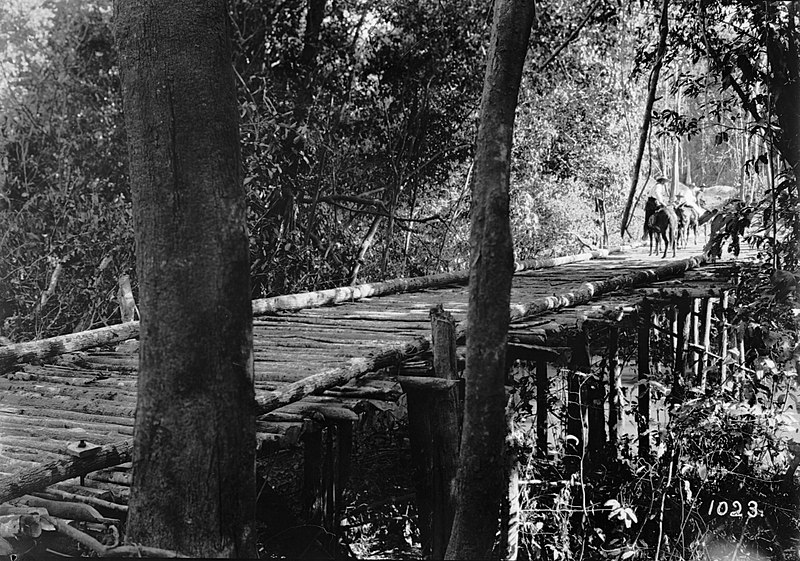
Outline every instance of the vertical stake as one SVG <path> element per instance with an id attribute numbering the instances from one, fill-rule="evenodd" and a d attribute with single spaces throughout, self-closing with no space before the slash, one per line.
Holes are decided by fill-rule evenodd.
<path id="1" fill-rule="evenodd" d="M 649 300 L 644 299 L 639 306 L 639 320 L 637 328 L 638 342 L 638 405 L 637 416 L 638 438 L 638 452 L 640 457 L 644 459 L 650 459 L 650 444 L 649 429 L 650 407 L 650 390 L 649 386 L 650 370 L 650 335 L 652 316 L 652 307 Z"/>
<path id="2" fill-rule="evenodd" d="M 692 377 L 691 384 L 693 387 L 699 384 L 700 380 L 700 352 L 696 350 L 700 343 L 699 335 L 700 329 L 700 298 L 691 298 L 691 336 L 692 350 L 690 355 L 691 359 L 692 373 Z"/>
<path id="3" fill-rule="evenodd" d="M 577 472 L 583 456 L 584 446 L 584 413 L 585 407 L 581 389 L 581 377 L 578 372 L 588 374 L 590 370 L 589 357 L 584 326 L 580 325 L 574 340 L 568 374 L 567 438 L 564 463 L 568 473 Z"/>
<path id="4" fill-rule="evenodd" d="M 609 334 L 608 353 L 608 381 L 609 387 L 608 396 L 609 410 L 608 425 L 609 445 L 614 454 L 616 454 L 618 437 L 617 425 L 619 418 L 619 396 L 620 372 L 618 355 L 619 339 L 619 326 L 615 325 L 611 327 Z"/>
<path id="5" fill-rule="evenodd" d="M 702 345 L 704 350 L 702 358 L 702 371 L 700 383 L 701 390 L 705 393 L 707 382 L 707 377 L 710 364 L 710 349 L 711 341 L 710 336 L 713 317 L 713 308 L 715 299 L 711 298 L 704 299 L 703 322 L 703 336 Z"/>
<path id="6" fill-rule="evenodd" d="M 536 416 L 537 436 L 536 441 L 537 455 L 541 458 L 546 458 L 548 451 L 547 423 L 548 419 L 548 405 L 547 400 L 549 392 L 548 365 L 546 359 L 542 356 L 537 359 L 536 364 L 536 399 L 537 403 Z"/>
<path id="7" fill-rule="evenodd" d="M 728 325 L 727 316 L 729 297 L 728 291 L 724 291 L 722 294 L 718 311 L 719 315 L 719 333 L 721 362 L 720 369 L 720 382 L 724 383 L 727 376 L 727 364 L 724 362 L 727 357 L 728 347 Z"/>
<path id="8" fill-rule="evenodd" d="M 676 309 L 676 341 L 673 367 L 672 388 L 671 395 L 672 401 L 677 403 L 682 402 L 685 396 L 686 386 L 685 380 L 686 368 L 686 344 L 689 332 L 689 327 L 688 319 L 691 308 L 690 300 L 686 297 L 681 297 L 678 302 Z"/>
<path id="9" fill-rule="evenodd" d="M 443 559 L 450 536 L 455 512 L 454 481 L 458 464 L 461 416 L 458 386 L 445 390 L 434 390 L 415 383 L 411 379 L 401 383 L 407 397 L 410 439 L 415 470 L 416 490 L 420 530 L 424 557 L 434 559 Z M 430 310 L 432 332 L 434 372 L 435 377 L 453 380 L 458 378 L 456 357 L 455 324 L 451 314 L 438 305 Z"/>

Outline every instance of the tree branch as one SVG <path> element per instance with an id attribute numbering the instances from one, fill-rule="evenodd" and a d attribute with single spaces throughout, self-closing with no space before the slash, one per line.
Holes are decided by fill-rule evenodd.
<path id="1" fill-rule="evenodd" d="M 705 6 L 705 0 L 700 0 L 700 8 L 701 22 L 703 33 L 703 37 L 706 48 L 706 53 L 711 60 L 724 75 L 725 66 L 721 61 L 719 55 L 712 46 L 708 36 L 707 20 Z M 731 86 L 740 98 L 744 107 L 751 115 L 755 122 L 759 122 L 761 119 L 756 109 L 755 104 L 744 91 L 732 73 L 727 73 Z"/>
<path id="2" fill-rule="evenodd" d="M 560 46 L 549 56 L 547 60 L 538 67 L 536 71 L 538 73 L 542 72 L 558 55 L 565 48 L 575 39 L 584 27 L 599 5 L 601 0 L 595 0 L 595 1 L 581 21 Z"/>

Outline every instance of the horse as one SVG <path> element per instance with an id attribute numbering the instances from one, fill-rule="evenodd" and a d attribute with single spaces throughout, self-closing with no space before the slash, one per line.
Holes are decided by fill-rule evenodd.
<path id="1" fill-rule="evenodd" d="M 677 245 L 680 247 L 686 247 L 688 244 L 688 237 L 690 230 L 693 234 L 694 244 L 697 245 L 697 230 L 699 219 L 698 211 L 693 207 L 685 203 L 681 203 L 675 209 L 675 213 L 677 217 Z"/>
<path id="2" fill-rule="evenodd" d="M 671 244 L 674 258 L 676 254 L 677 217 L 674 210 L 670 207 L 659 204 L 654 197 L 649 197 L 645 205 L 645 233 L 649 236 L 650 244 L 649 256 L 653 254 L 653 241 L 655 238 L 656 244 L 656 254 L 660 251 L 660 242 L 662 238 L 665 244 L 662 259 L 665 258 Z"/>

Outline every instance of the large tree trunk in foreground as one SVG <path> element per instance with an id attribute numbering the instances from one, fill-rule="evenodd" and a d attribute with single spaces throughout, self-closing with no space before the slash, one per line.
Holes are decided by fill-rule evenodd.
<path id="1" fill-rule="evenodd" d="M 471 267 L 468 318 L 465 413 L 457 483 L 457 502 L 455 519 L 446 557 L 450 559 L 486 559 L 490 556 L 497 528 L 501 502 L 505 492 L 503 447 L 506 427 L 504 379 L 511 282 L 514 268 L 509 218 L 509 179 L 514 117 L 523 64 L 527 50 L 533 16 L 533 3 L 528 0 L 496 0 L 491 42 L 487 62 L 472 190 Z"/>
<path id="2" fill-rule="evenodd" d="M 225 0 L 115 0 L 115 14 L 129 152 L 141 304 L 141 345 L 133 461 L 133 480 L 127 538 L 128 542 L 173 549 L 194 557 L 255 557 L 253 526 L 255 507 L 255 432 L 252 366 L 252 327 L 244 191 L 241 182 L 237 108 Z"/>

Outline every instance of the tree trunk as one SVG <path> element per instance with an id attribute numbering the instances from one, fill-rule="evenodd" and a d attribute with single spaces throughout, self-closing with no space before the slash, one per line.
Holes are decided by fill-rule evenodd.
<path id="1" fill-rule="evenodd" d="M 788 2 L 789 11 L 788 30 L 785 43 L 772 29 L 768 34 L 767 49 L 769 63 L 775 76 L 771 89 L 775 100 L 774 109 L 780 125 L 780 131 L 776 143 L 784 159 L 792 170 L 795 181 L 794 195 L 800 200 L 800 102 L 800 56 L 795 21 L 798 10 L 798 1 Z M 791 226 L 793 231 L 794 243 L 789 259 L 788 268 L 796 269 L 800 263 L 800 213 L 795 213 Z"/>
<path id="2" fill-rule="evenodd" d="M 134 436 L 133 477 L 127 540 L 132 543 L 174 549 L 193 557 L 255 557 L 254 525 L 255 503 L 255 432 L 251 311 L 244 190 L 242 186 L 236 95 L 228 35 L 226 2 L 222 0 L 116 0 L 115 18 L 130 162 L 142 320 L 137 404 Z"/>
<path id="3" fill-rule="evenodd" d="M 308 0 L 308 4 L 306 18 L 306 27 L 304 33 L 304 40 L 303 49 L 300 56 L 300 63 L 308 67 L 314 63 L 319 47 L 319 41 L 321 29 L 321 25 L 324 18 L 325 6 L 327 0 Z"/>
<path id="4" fill-rule="evenodd" d="M 478 133 L 472 198 L 470 290 L 468 316 L 467 351 L 465 413 L 457 483 L 457 502 L 455 519 L 446 557 L 450 559 L 487 559 L 491 555 L 500 509 L 506 486 L 503 480 L 506 395 L 504 388 L 505 361 L 509 314 L 511 281 L 514 268 L 509 216 L 509 177 L 514 118 L 523 65 L 528 46 L 533 18 L 533 3 L 527 0 L 496 0 L 481 108 L 481 119 Z"/>
<path id="5" fill-rule="evenodd" d="M 666 49 L 668 30 L 668 0 L 662 0 L 662 8 L 659 29 L 659 42 L 654 67 L 649 82 L 649 88 L 642 125 L 640 129 L 639 145 L 631 177 L 631 185 L 621 223 L 621 235 L 624 236 L 633 211 L 632 204 L 636 193 L 641 167 L 641 163 L 648 137 L 653 105 L 655 100 L 659 77 Z"/>

